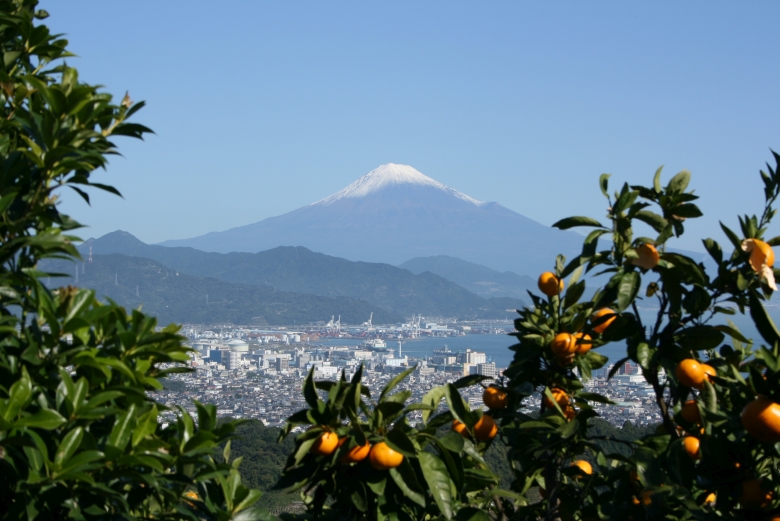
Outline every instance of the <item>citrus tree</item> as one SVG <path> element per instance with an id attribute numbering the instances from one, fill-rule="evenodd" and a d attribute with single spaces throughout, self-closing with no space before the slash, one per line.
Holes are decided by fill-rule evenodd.
<path id="1" fill-rule="evenodd" d="M 151 400 L 145 392 L 162 388 L 159 378 L 182 370 L 189 352 L 175 327 L 158 328 L 155 318 L 96 300 L 94 292 L 70 286 L 51 292 L 40 281 L 44 274 L 36 269 L 41 258 L 79 258 L 71 232 L 81 225 L 57 210 L 58 191 L 70 187 L 88 201 L 88 187 L 116 192 L 114 188 L 91 181 L 92 172 L 107 165 L 107 157 L 118 152 L 111 140 L 119 135 L 140 138 L 150 130 L 128 120 L 144 103 L 134 104 L 127 95 L 119 104 L 95 86 L 80 82 L 76 71 L 62 61 L 70 56 L 66 41 L 38 22 L 48 14 L 36 9 L 36 0 L 1 0 L 0 5 L 0 40 L 3 62 L 0 66 L 0 325 L 0 510 L 3 519 L 261 519 L 266 515 L 250 508 L 260 493 L 242 486 L 237 462 L 229 459 L 229 442 L 237 422 L 217 424 L 215 406 L 196 404 L 197 419 L 180 408 L 177 419 L 165 427 L 159 414 L 167 408 Z M 215 449 L 228 441 L 222 459 L 215 459 Z"/>
<path id="2" fill-rule="evenodd" d="M 420 403 L 408 403 L 413 393 L 408 389 L 397 389 L 415 369 L 411 368 L 391 378 L 374 401 L 370 392 L 362 383 L 362 365 L 349 382 L 343 373 L 338 381 L 314 381 L 312 369 L 305 381 L 303 391 L 308 407 L 288 418 L 282 437 L 296 432 L 296 449 L 289 459 L 277 487 L 291 491 L 300 490 L 309 513 L 317 519 L 467 519 L 480 520 L 502 515 L 502 497 L 518 498 L 518 494 L 498 489 L 499 480 L 484 461 L 483 455 L 497 434 L 498 428 L 491 414 L 480 409 L 471 410 L 457 389 L 475 385 L 488 378 L 474 375 L 462 378 L 453 383 L 431 389 Z M 487 401 L 497 407 L 506 406 L 506 394 L 491 387 L 486 393 Z M 446 403 L 445 411 L 437 412 L 442 402 Z M 409 416 L 418 413 L 420 417 L 410 421 Z"/>
<path id="3" fill-rule="evenodd" d="M 663 187 L 659 168 L 651 186 L 623 186 L 612 196 L 608 190 L 608 174 L 601 177 L 600 186 L 609 206 L 605 221 L 584 217 L 570 217 L 555 223 L 556 228 L 591 227 L 580 255 L 568 262 L 559 255 L 554 270 L 539 276 L 540 295 L 531 295 L 533 306 L 518 312 L 514 360 L 506 372 L 510 406 L 496 413 L 515 474 L 514 490 L 526 499 L 505 505 L 520 519 L 759 519 L 780 518 L 780 444 L 780 335 L 763 305 L 776 289 L 772 246 L 780 244 L 780 237 L 764 239 L 780 189 L 778 166 L 761 173 L 766 203 L 760 216 L 741 216 L 739 233 L 721 224 L 732 253 L 710 238 L 702 241 L 714 270 L 666 247 L 684 232 L 684 220 L 702 216 L 689 185 L 690 175 L 681 171 Z M 614 363 L 609 378 L 629 359 L 639 365 L 661 419 L 655 433 L 630 443 L 630 457 L 603 452 L 600 440 L 588 432 L 589 421 L 597 415 L 594 404 L 614 405 L 606 396 L 586 391 L 584 383 L 609 361 L 597 349 L 610 342 L 625 342 L 626 356 Z M 755 347 L 727 318 L 737 313 L 749 314 L 765 344 Z M 607 282 L 588 300 L 581 299 L 587 287 L 583 275 L 596 271 Z M 540 406 L 534 410 L 525 406 L 534 395 L 541 395 Z M 655 307 L 651 320 L 639 312 L 639 305 Z M 640 236 L 636 226 L 643 224 L 653 235 Z M 543 499 L 532 502 L 535 492 Z"/>
<path id="4" fill-rule="evenodd" d="M 728 255 L 713 238 L 702 241 L 711 258 L 706 265 L 666 248 L 671 241 L 684 233 L 684 220 L 701 216 L 684 171 L 662 186 L 660 168 L 649 187 L 624 185 L 610 196 L 607 174 L 598 183 L 609 205 L 606 221 L 574 216 L 555 223 L 557 228 L 592 227 L 580 255 L 568 262 L 559 255 L 553 271 L 539 275 L 539 295 L 530 294 L 533 305 L 518 312 L 513 359 L 502 380 L 486 387 L 482 398 L 489 411 L 470 410 L 457 389 L 484 383 L 481 377 L 468 377 L 429 391 L 420 404 L 407 404 L 409 391 L 392 392 L 410 372 L 393 378 L 375 401 L 360 383 L 361 371 L 349 382 L 314 382 L 310 373 L 303 390 L 310 407 L 290 417 L 283 435 L 298 431 L 296 451 L 290 458 L 279 487 L 302 491 L 310 514 L 318 518 L 373 519 L 510 519 L 581 520 L 616 519 L 780 519 L 780 334 L 763 305 L 776 289 L 773 246 L 780 244 L 780 237 L 765 239 L 780 190 L 780 156 L 774 155 L 777 166 L 761 173 L 766 201 L 761 215 L 739 217 L 740 233 L 720 224 L 732 250 Z M 653 433 L 636 440 L 605 439 L 589 427 L 601 408 L 617 405 L 605 396 L 586 390 L 586 383 L 610 361 L 598 349 L 613 341 L 626 344 L 625 356 L 612 364 L 608 379 L 629 359 L 640 367 L 661 420 Z M 501 490 L 482 457 L 490 442 L 504 442 L 515 477 L 511 491 Z M 755 347 L 728 319 L 736 313 L 749 314 L 764 343 Z M 584 300 L 587 275 L 606 283 Z M 607 452 L 616 442 L 625 444 L 627 451 Z M 639 236 L 640 225 L 653 236 Z M 447 407 L 436 414 L 443 398 Z M 640 314 L 640 306 L 655 310 Z"/>

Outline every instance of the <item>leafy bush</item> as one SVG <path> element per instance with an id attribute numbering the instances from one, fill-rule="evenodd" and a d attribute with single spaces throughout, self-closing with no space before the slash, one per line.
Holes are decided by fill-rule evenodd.
<path id="1" fill-rule="evenodd" d="M 430 391 L 421 404 L 406 405 L 408 394 L 387 394 L 400 380 L 393 380 L 375 403 L 363 402 L 359 374 L 353 382 L 317 383 L 308 378 L 305 392 L 310 408 L 289 418 L 287 432 L 298 426 L 312 426 L 300 434 L 279 486 L 303 490 L 310 512 L 317 517 L 353 519 L 706 519 L 777 519 L 780 507 L 780 334 L 763 305 L 776 290 L 773 246 L 780 245 L 780 237 L 764 239 L 780 190 L 780 155 L 775 154 L 776 167 L 763 172 L 765 203 L 760 215 L 740 217 L 740 234 L 720 224 L 733 249 L 728 255 L 713 238 L 702 241 L 717 269 L 710 274 L 703 264 L 666 248 L 671 239 L 683 235 L 685 220 L 702 216 L 689 186 L 690 174 L 681 171 L 662 187 L 660 168 L 650 187 L 624 185 L 612 196 L 608 193 L 608 175 L 601 176 L 600 187 L 608 202 L 607 224 L 589 217 L 569 217 L 556 223 L 556 228 L 591 227 L 580 255 L 569 262 L 559 255 L 553 271 L 541 275 L 539 287 L 544 296 L 531 295 L 533 306 L 518 311 L 513 360 L 497 393 L 506 393 L 506 402 L 487 412 L 469 411 L 456 390 L 478 382 L 469 378 Z M 585 391 L 584 383 L 609 361 L 597 348 L 618 341 L 627 343 L 626 357 L 614 363 L 609 378 L 629 359 L 639 365 L 663 421 L 652 429 L 626 425 L 618 434 L 598 419 L 594 404 L 617 405 L 603 395 Z M 495 417 L 514 477 L 510 491 L 501 490 L 484 461 L 485 444 L 472 444 L 478 418 Z M 360 446 L 367 440 L 373 445 L 384 441 L 409 460 L 405 472 L 373 468 L 365 462 L 339 463 L 348 447 Z M 748 313 L 766 344 L 756 347 L 727 318 L 736 313 Z M 327 455 L 310 452 L 324 432 L 334 432 L 345 446 Z M 583 301 L 586 274 L 595 271 L 609 279 L 588 301 Z M 435 432 L 454 418 L 465 424 L 458 427 L 468 438 Z M 648 324 L 639 312 L 639 301 L 655 301 L 657 312 Z M 654 232 L 654 237 L 636 236 L 635 225 L 642 223 Z M 527 411 L 529 397 L 542 395 L 539 410 Z M 444 396 L 450 410 L 430 417 Z M 422 421 L 410 422 L 408 416 L 422 409 Z M 316 390 L 328 393 L 325 401 Z"/>
<path id="2" fill-rule="evenodd" d="M 112 140 L 116 135 L 140 138 L 150 130 L 128 120 L 144 103 L 134 104 L 127 95 L 118 105 L 96 86 L 80 83 L 76 70 L 64 64 L 63 59 L 71 56 L 66 41 L 36 22 L 48 15 L 36 9 L 36 0 L 0 1 L 0 41 L 4 60 L 0 72 L 0 311 L 0 511 L 5 519 L 137 519 L 154 517 L 172 519 L 259 519 L 263 513 L 248 509 L 260 494 L 241 485 L 237 461 L 229 461 L 229 443 L 219 464 L 213 451 L 233 435 L 238 422 L 217 425 L 214 406 L 197 404 L 197 421 L 182 409 L 177 420 L 166 427 L 160 423 L 159 414 L 165 407 L 148 398 L 145 391 L 162 387 L 159 379 L 169 374 L 189 370 L 180 366 L 190 358 L 175 327 L 158 328 L 154 318 L 97 301 L 93 292 L 69 286 L 52 293 L 43 286 L 37 266 L 42 259 L 79 257 L 69 233 L 80 225 L 57 209 L 58 190 L 69 187 L 88 201 L 87 187 L 118 193 L 113 188 L 90 181 L 92 172 L 107 165 L 107 157 L 117 153 Z"/>
<path id="3" fill-rule="evenodd" d="M 515 406 L 538 390 L 544 398 L 538 415 L 530 415 L 511 408 L 499 414 L 516 477 L 513 489 L 524 496 L 537 487 L 543 491 L 543 501 L 512 504 L 522 519 L 704 519 L 765 519 L 780 506 L 779 442 L 780 434 L 780 335 L 762 304 L 776 290 L 772 246 L 780 243 L 780 237 L 765 241 L 762 237 L 776 211 L 773 206 L 780 192 L 780 156 L 774 155 L 778 166 L 761 173 L 765 188 L 765 205 L 760 216 L 740 217 L 741 236 L 720 224 L 734 251 L 727 255 L 713 238 L 702 241 L 718 270 L 709 275 L 703 264 L 666 249 L 667 242 L 684 232 L 684 220 L 701 216 L 694 194 L 687 189 L 691 175 L 681 171 L 662 188 L 660 168 L 651 187 L 625 185 L 611 197 L 608 191 L 608 174 L 599 181 L 609 205 L 606 225 L 590 217 L 569 217 L 554 225 L 563 229 L 579 226 L 594 228 L 584 241 L 582 254 L 568 263 L 559 256 L 552 278 L 561 281 L 570 276 L 565 293 L 556 283 L 542 288 L 548 297 L 533 296 L 534 307 L 519 311 L 514 360 L 506 372 Z M 596 349 L 616 340 L 627 342 L 626 357 L 616 362 L 610 376 L 629 359 L 638 364 L 653 394 L 663 423 L 631 444 L 619 443 L 602 435 L 592 403 L 613 404 L 607 397 L 584 391 L 583 382 L 608 361 Z M 747 311 L 767 345 L 756 348 L 726 318 Z M 610 277 L 590 301 L 579 301 L 586 286 L 580 276 L 595 269 Z M 657 311 L 651 323 L 644 323 L 637 302 L 656 301 Z M 648 238 L 634 235 L 637 222 L 646 224 L 658 235 Z M 573 463 L 583 459 L 593 463 L 593 473 L 584 472 Z M 599 237 L 611 237 L 609 243 L 599 243 Z"/>

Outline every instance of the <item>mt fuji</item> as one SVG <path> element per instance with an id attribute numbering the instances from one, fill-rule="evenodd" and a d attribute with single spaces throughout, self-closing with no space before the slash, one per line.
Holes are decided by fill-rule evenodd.
<path id="1" fill-rule="evenodd" d="M 581 251 L 582 236 L 548 227 L 493 202 L 480 201 L 445 185 L 421 173 L 411 166 L 389 163 L 370 172 L 340 191 L 317 202 L 285 214 L 221 232 L 212 232 L 198 237 L 162 242 L 162 246 L 187 246 L 210 252 L 256 252 L 282 246 L 301 246 L 330 255 L 360 261 L 400 264 L 412 258 L 439 255 L 448 255 L 503 271 L 512 271 L 523 274 L 534 274 L 553 268 L 555 256 L 560 252 L 570 258 Z"/>

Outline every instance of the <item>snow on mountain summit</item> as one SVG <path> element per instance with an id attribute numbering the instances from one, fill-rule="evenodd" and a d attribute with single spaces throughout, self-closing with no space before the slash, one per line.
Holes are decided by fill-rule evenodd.
<path id="1" fill-rule="evenodd" d="M 379 167 L 360 178 L 342 190 L 328 197 L 317 202 L 312 205 L 328 205 L 336 201 L 347 198 L 360 198 L 378 192 L 384 188 L 396 185 L 415 185 L 432 187 L 477 206 L 481 206 L 485 203 L 464 194 L 437 181 L 423 174 L 411 166 L 389 163 Z"/>

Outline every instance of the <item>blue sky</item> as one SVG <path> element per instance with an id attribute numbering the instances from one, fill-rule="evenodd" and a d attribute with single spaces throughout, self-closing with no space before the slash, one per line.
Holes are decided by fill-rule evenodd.
<path id="1" fill-rule="evenodd" d="M 612 172 L 613 182 L 650 183 L 656 167 L 665 165 L 665 180 L 681 169 L 689 169 L 706 218 L 690 223 L 687 235 L 674 245 L 700 251 L 699 237 L 712 236 L 726 242 L 716 225 L 719 219 L 736 227 L 736 213 L 760 213 L 763 199 L 758 170 L 771 158 L 770 147 L 780 150 L 780 75 L 776 29 L 780 4 L 767 2 L 491 2 L 182 2 L 63 0 L 40 4 L 52 13 L 46 24 L 68 36 L 83 80 L 105 85 L 108 91 L 148 102 L 136 120 L 156 130 L 144 143 L 118 140 L 123 157 L 114 159 L 98 180 L 116 185 L 126 198 L 95 194 L 92 207 L 65 193 L 62 209 L 91 227 L 80 234 L 96 237 L 116 229 L 127 230 L 147 242 L 189 237 L 259 221 L 319 200 L 386 162 L 404 163 L 475 198 L 493 201 L 547 225 L 567 215 L 603 216 L 605 205 L 597 186 L 599 173 Z"/>

